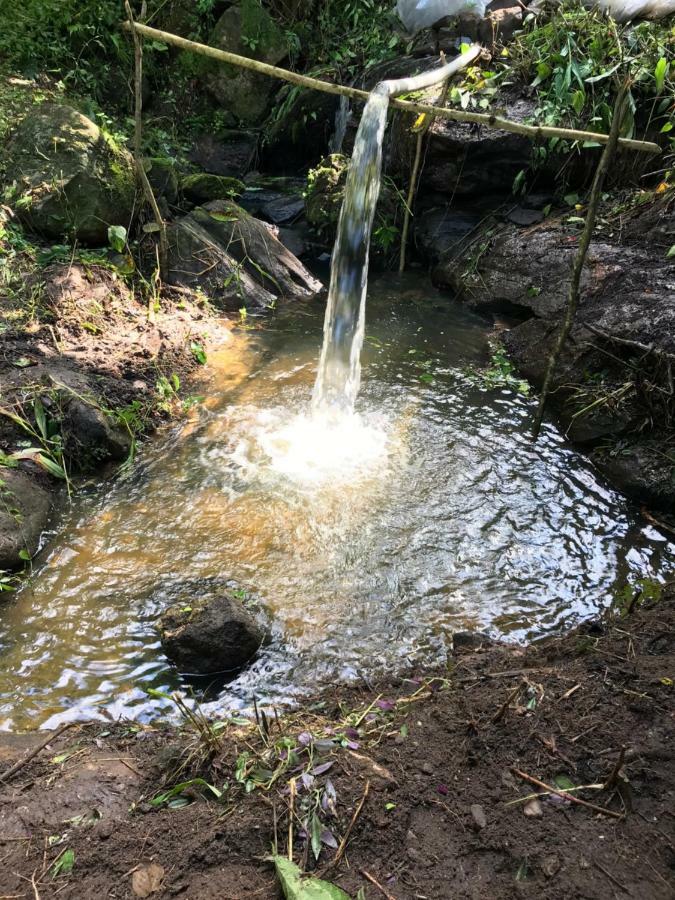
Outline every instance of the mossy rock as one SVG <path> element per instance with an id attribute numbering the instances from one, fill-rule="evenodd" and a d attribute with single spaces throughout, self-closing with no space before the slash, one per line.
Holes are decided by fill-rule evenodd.
<path id="1" fill-rule="evenodd" d="M 27 226 L 49 238 L 61 239 L 67 236 L 85 244 L 106 244 L 109 225 L 129 226 L 135 200 L 135 179 L 132 158 L 128 152 L 120 148 L 91 120 L 73 108 L 65 105 L 44 104 L 24 118 L 16 130 L 8 146 L 5 169 L 8 185 L 5 194 Z"/>
<path id="2" fill-rule="evenodd" d="M 306 217 L 309 224 L 321 235 L 335 235 L 339 214 L 344 194 L 344 190 L 349 163 L 349 159 L 344 155 L 336 153 L 326 157 L 309 173 L 306 200 Z"/>
<path id="3" fill-rule="evenodd" d="M 209 45 L 275 66 L 287 57 L 290 49 L 286 35 L 258 0 L 241 0 L 225 11 L 217 23 L 209 39 Z M 268 112 L 272 96 L 280 86 L 271 78 L 234 66 L 220 64 L 205 76 L 206 87 L 222 107 L 232 113 L 241 123 L 254 125 L 262 122 Z"/>
<path id="4" fill-rule="evenodd" d="M 242 195 L 247 187 L 242 182 L 235 178 L 204 173 L 197 173 L 185 177 L 181 182 L 181 190 L 187 199 L 199 204 L 215 200 L 226 200 Z"/>

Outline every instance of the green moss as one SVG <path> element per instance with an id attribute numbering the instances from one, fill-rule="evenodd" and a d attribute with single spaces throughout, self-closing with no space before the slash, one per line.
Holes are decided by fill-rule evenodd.
<path id="1" fill-rule="evenodd" d="M 186 197 L 197 203 L 203 203 L 215 200 L 226 200 L 244 194 L 245 186 L 239 179 L 203 173 L 197 173 L 184 178 L 181 183 L 181 188 Z"/>

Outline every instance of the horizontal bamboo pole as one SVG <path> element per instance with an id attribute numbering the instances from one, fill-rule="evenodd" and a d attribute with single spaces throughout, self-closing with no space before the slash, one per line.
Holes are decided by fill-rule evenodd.
<path id="1" fill-rule="evenodd" d="M 349 97 L 355 100 L 366 101 L 369 96 L 368 92 L 354 88 L 317 79 L 183 38 L 177 35 L 135 22 L 134 28 L 142 36 L 229 64 L 272 77 L 306 88 Z M 391 105 L 409 112 L 430 114 L 453 121 L 481 125 L 527 136 L 534 140 L 553 137 L 573 141 L 592 141 L 602 144 L 608 143 L 609 135 L 586 131 L 548 126 L 535 126 L 517 122 L 498 116 L 427 105 L 399 99 L 391 99 Z M 620 138 L 619 147 L 652 154 L 661 154 L 661 148 L 656 143 Z M 130 31 L 130 23 L 124 22 L 123 27 Z"/>

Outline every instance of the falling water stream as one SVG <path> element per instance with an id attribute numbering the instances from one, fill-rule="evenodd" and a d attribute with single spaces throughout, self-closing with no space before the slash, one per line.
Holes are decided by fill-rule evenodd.
<path id="1" fill-rule="evenodd" d="M 78 491 L 23 588 L 0 605 L 0 729 L 51 727 L 70 719 L 125 716 L 146 720 L 169 711 L 148 688 L 173 689 L 186 684 L 162 655 L 156 631 L 157 616 L 188 586 L 232 582 L 253 595 L 272 636 L 251 665 L 227 683 L 196 682 L 210 712 L 249 707 L 255 695 L 262 703 L 287 704 L 327 683 L 416 671 L 445 662 L 456 630 L 483 629 L 516 641 L 561 630 L 610 603 L 616 590 L 641 577 L 663 578 L 675 571 L 675 546 L 636 513 L 549 424 L 535 445 L 529 436 L 533 401 L 509 387 L 489 391 L 472 372 L 488 360 L 487 325 L 417 276 L 382 276 L 367 288 L 367 248 L 375 201 L 388 92 L 372 95 L 359 132 L 334 258 L 318 376 L 316 362 L 323 310 L 319 301 L 284 306 L 264 325 L 236 329 L 227 345 L 211 353 L 200 392 L 208 399 L 193 409 L 188 421 L 166 430 L 142 449 L 135 467 L 125 477 Z M 365 375 L 355 411 L 361 364 Z"/>

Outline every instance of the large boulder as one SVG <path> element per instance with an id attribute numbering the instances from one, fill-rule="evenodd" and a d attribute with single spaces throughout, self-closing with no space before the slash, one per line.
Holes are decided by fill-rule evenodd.
<path id="1" fill-rule="evenodd" d="M 308 298 L 319 292 L 323 286 L 278 239 L 275 228 L 254 218 L 232 201 L 219 200 L 197 208 L 168 228 L 170 250 L 169 279 L 170 283 L 201 289 L 224 308 L 236 310 L 244 306 L 255 308 L 272 307 L 278 298 L 295 299 Z"/>
<path id="2" fill-rule="evenodd" d="M 246 187 L 240 180 L 236 178 L 206 173 L 194 173 L 182 179 L 180 186 L 185 198 L 197 204 L 223 199 L 232 199 L 242 194 Z"/>
<path id="3" fill-rule="evenodd" d="M 286 35 L 258 0 L 241 0 L 228 8 L 218 21 L 210 37 L 209 44 L 220 49 L 273 65 L 280 63 L 289 54 L 289 44 Z M 274 79 L 236 66 L 220 64 L 205 76 L 207 89 L 224 109 L 234 115 L 242 124 L 256 125 L 263 121 L 269 109 L 272 97 L 279 87 Z"/>
<path id="4" fill-rule="evenodd" d="M 300 168 L 315 165 L 329 150 L 329 143 L 335 131 L 339 98 L 331 94 L 289 86 L 284 91 L 285 96 L 278 98 L 278 103 L 267 124 L 263 144 L 263 161 L 266 169 L 281 172 L 296 171 Z"/>
<path id="5" fill-rule="evenodd" d="M 135 179 L 132 159 L 128 152 L 118 147 L 95 123 L 72 107 L 55 104 L 43 104 L 28 114 L 18 126 L 8 147 L 5 167 L 10 185 L 10 198 L 18 213 L 28 226 L 48 238 L 61 239 L 67 236 L 85 244 L 106 244 L 109 225 L 128 226 L 133 212 L 135 193 Z"/>
<path id="6" fill-rule="evenodd" d="M 98 407 L 66 392 L 60 425 L 65 454 L 72 468 L 85 472 L 95 471 L 104 463 L 124 460 L 129 454 L 132 443 L 130 433 L 117 425 Z"/>
<path id="7" fill-rule="evenodd" d="M 225 129 L 213 134 L 205 134 L 198 137 L 195 141 L 188 155 L 189 160 L 207 173 L 228 177 L 239 178 L 246 174 L 251 167 L 256 155 L 259 139 L 257 132 L 234 129 Z"/>
<path id="8" fill-rule="evenodd" d="M 46 526 L 50 507 L 49 495 L 36 481 L 20 470 L 4 467 L 0 471 L 0 570 L 9 570 L 21 567 L 24 563 L 22 556 L 26 552 L 32 556 L 37 551 L 41 534 Z"/>
<path id="9" fill-rule="evenodd" d="M 246 180 L 246 185 L 243 193 L 237 202 L 252 215 L 276 225 L 285 225 L 296 221 L 303 214 L 305 207 L 305 201 L 304 194 L 306 183 L 304 179 L 288 177 L 255 177 L 249 176 Z"/>
<path id="10" fill-rule="evenodd" d="M 176 603 L 161 616 L 158 629 L 163 650 L 170 661 L 174 663 L 181 672 L 188 674 L 211 674 L 233 672 L 245 666 L 253 657 L 264 642 L 265 633 L 239 599 L 229 591 L 208 584 L 203 587 L 186 585 Z"/>

